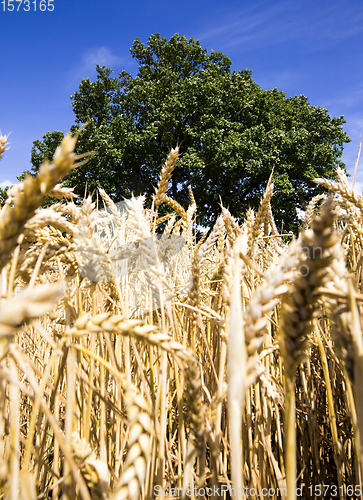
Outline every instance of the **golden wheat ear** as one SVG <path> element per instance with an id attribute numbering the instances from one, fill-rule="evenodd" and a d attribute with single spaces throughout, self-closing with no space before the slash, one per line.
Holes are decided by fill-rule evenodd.
<path id="1" fill-rule="evenodd" d="M 41 166 L 38 174 L 34 177 L 29 175 L 20 183 L 12 187 L 11 191 L 11 195 L 0 212 L 0 270 L 11 260 L 11 255 L 17 244 L 17 239 L 22 232 L 27 221 L 34 215 L 36 210 L 43 202 L 44 196 L 51 192 L 57 184 L 65 175 L 78 166 L 84 164 L 87 160 L 76 163 L 77 159 L 83 158 L 90 155 L 88 154 L 77 156 L 73 153 L 77 138 L 67 134 L 58 147 L 54 155 L 52 164 L 46 161 Z"/>
<path id="2" fill-rule="evenodd" d="M 338 178 L 341 183 L 337 183 L 324 178 L 317 178 L 313 179 L 313 182 L 322 186 L 332 192 L 337 194 L 341 196 L 343 204 L 345 203 L 350 204 L 357 207 L 360 211 L 362 216 L 363 212 L 363 196 L 355 194 L 352 189 L 349 188 L 348 182 L 344 178 L 343 171 L 338 172 Z"/>
<path id="3" fill-rule="evenodd" d="M 179 149 L 177 146 L 175 149 L 171 149 L 167 160 L 164 164 L 160 173 L 158 185 L 156 190 L 155 199 L 155 204 L 157 208 L 164 201 L 163 197 L 167 192 L 169 182 L 177 162 L 179 158 Z"/>
<path id="4" fill-rule="evenodd" d="M 272 182 L 270 177 L 263 196 L 261 200 L 259 209 L 256 215 L 255 221 L 254 222 L 251 236 L 253 241 L 257 239 L 260 235 L 261 229 L 262 224 L 268 224 L 270 201 L 274 194 L 273 190 L 274 186 Z"/>
<path id="5" fill-rule="evenodd" d="M 57 300 L 61 297 L 63 290 L 59 285 L 43 285 L 35 288 L 27 289 L 6 300 L 2 305 L 0 309 L 0 337 L 6 337 L 13 336 L 20 325 L 27 320 L 38 317 L 52 310 Z"/>
<path id="6" fill-rule="evenodd" d="M 326 280 L 327 270 L 334 258 L 333 248 L 337 241 L 333 226 L 335 215 L 333 211 L 334 201 L 330 197 L 322 206 L 321 215 L 315 218 L 312 223 L 312 229 L 308 229 L 302 234 L 301 243 L 303 254 L 298 263 L 298 273 L 291 286 L 289 296 L 285 297 L 282 308 L 280 346 L 284 360 L 286 373 L 288 378 L 294 378 L 295 370 L 305 356 L 305 352 L 308 345 L 308 339 L 307 335 L 313 314 L 318 305 L 317 300 L 319 293 L 319 287 L 323 286 Z"/>
<path id="7" fill-rule="evenodd" d="M 147 471 L 147 465 L 149 461 L 151 453 L 151 439 L 154 434 L 154 426 L 150 410 L 146 402 L 142 396 L 137 393 L 136 388 L 126 381 L 126 378 L 122 378 L 122 384 L 124 391 L 124 400 L 127 410 L 129 427 L 128 450 L 123 466 L 123 471 L 114 491 L 109 495 L 110 500 L 137 500 L 141 498 L 141 492 L 145 482 Z"/>
<path id="8" fill-rule="evenodd" d="M 5 151 L 5 148 L 9 135 L 5 135 L 5 136 L 0 134 L 0 161 L 2 158 L 2 156 Z"/>
<path id="9" fill-rule="evenodd" d="M 318 204 L 320 200 L 322 200 L 326 197 L 323 193 L 312 198 L 308 205 L 305 213 L 304 226 L 304 230 L 309 228 L 311 223 L 313 219 L 316 214 L 316 209 Z"/>

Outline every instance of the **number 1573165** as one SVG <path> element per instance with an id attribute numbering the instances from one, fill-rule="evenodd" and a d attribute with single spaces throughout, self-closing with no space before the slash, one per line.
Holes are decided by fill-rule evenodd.
<path id="1" fill-rule="evenodd" d="M 38 10 L 43 12 L 46 11 L 54 11 L 54 0 L 2 0 L 1 3 L 4 12 L 7 11 L 9 12 L 14 11 L 36 11 Z"/>

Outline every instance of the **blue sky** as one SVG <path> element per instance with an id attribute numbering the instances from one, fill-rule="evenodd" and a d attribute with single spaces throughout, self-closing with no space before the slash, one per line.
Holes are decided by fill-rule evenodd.
<path id="1" fill-rule="evenodd" d="M 11 132 L 9 140 L 10 146 L 0 164 L 0 186 L 16 182 L 16 176 L 30 168 L 30 153 L 33 140 L 40 139 L 45 132 L 56 130 L 68 131 L 74 120 L 70 97 L 77 89 L 82 78 L 95 79 L 95 64 L 105 65 L 119 71 L 124 69 L 133 75 L 137 73 L 137 63 L 131 57 L 129 50 L 136 36 L 145 44 L 150 35 L 157 32 L 168 39 L 175 33 L 199 40 L 203 48 L 222 52 L 231 58 L 235 70 L 247 68 L 253 71 L 252 78 L 264 89 L 278 88 L 289 96 L 304 94 L 311 104 L 327 108 L 331 116 L 344 115 L 347 122 L 344 128 L 353 142 L 346 145 L 343 155 L 348 171 L 352 174 L 359 147 L 359 138 L 363 131 L 363 0 L 253 0 L 195 1 L 125 0 L 53 0 L 54 10 L 41 12 L 37 0 L 35 12 L 33 0 L 27 13 L 23 10 L 29 0 L 15 1 L 14 11 L 8 12 L 8 0 L 0 2 L 0 129 L 4 135 Z M 363 153 L 357 176 L 357 188 L 360 193 L 363 186 Z"/>

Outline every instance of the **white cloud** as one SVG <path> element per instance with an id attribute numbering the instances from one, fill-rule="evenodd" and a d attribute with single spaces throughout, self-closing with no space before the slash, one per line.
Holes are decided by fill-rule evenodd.
<path id="1" fill-rule="evenodd" d="M 100 47 L 95 49 L 87 51 L 82 58 L 82 69 L 95 69 L 96 64 L 108 66 L 113 66 L 120 63 L 122 59 L 114 54 L 112 52 L 109 48 L 105 47 Z"/>
<path id="2" fill-rule="evenodd" d="M 250 47 L 252 42 L 254 49 L 295 40 L 300 40 L 300 51 L 305 52 L 311 52 L 335 45 L 348 38 L 357 35 L 363 31 L 363 7 L 350 6 L 334 0 L 330 5 L 328 9 L 319 3 L 309 0 L 299 4 L 282 0 L 273 3 L 268 1 L 257 2 L 251 7 L 242 7 L 231 15 L 229 11 L 220 12 L 219 19 L 215 19 L 203 33 L 198 38 L 202 40 L 214 38 L 221 38 L 220 46 L 225 48 L 238 48 Z"/>
<path id="3" fill-rule="evenodd" d="M 223 20 L 219 19 L 217 25 L 213 26 L 197 37 L 202 40 L 204 40 L 218 37 L 218 35 L 223 36 L 223 47 L 228 48 L 249 44 L 253 41 L 256 46 L 258 40 L 264 44 L 269 40 L 271 43 L 271 33 L 277 28 L 271 19 L 282 15 L 288 5 L 286 2 L 280 2 L 272 7 L 264 2 L 255 4 L 252 8 L 245 8 L 233 14 L 233 17 L 227 14 Z"/>
<path id="4" fill-rule="evenodd" d="M 9 180 L 5 180 L 5 181 L 0 182 L 0 188 L 4 189 L 5 188 L 9 186 L 15 185 L 14 184 L 13 182 Z"/>
<path id="5" fill-rule="evenodd" d="M 81 80 L 87 78 L 94 77 L 96 65 L 105 66 L 115 70 L 119 66 L 124 66 L 124 59 L 116 55 L 107 47 L 102 46 L 100 47 L 92 48 L 82 54 L 81 59 L 77 65 L 78 66 L 72 66 L 67 73 L 66 78 L 66 85 L 67 89 L 77 87 Z"/>

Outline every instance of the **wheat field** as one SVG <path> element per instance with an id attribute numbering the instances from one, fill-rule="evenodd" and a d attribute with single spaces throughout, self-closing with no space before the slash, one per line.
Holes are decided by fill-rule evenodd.
<path id="1" fill-rule="evenodd" d="M 237 221 L 224 205 L 213 227 L 200 238 L 195 224 L 198 202 L 190 189 L 190 205 L 186 210 L 166 194 L 180 152 L 173 148 L 162 168 L 150 210 L 146 208 L 144 196 L 127 200 L 120 207 L 102 190 L 81 202 L 69 188 L 62 187 L 60 180 L 88 158 L 74 155 L 77 137 L 65 136 L 51 163 L 45 162 L 36 177 L 29 177 L 10 189 L 0 217 L 0 497 L 5 499 L 130 500 L 161 498 L 228 499 L 362 498 L 361 485 L 363 458 L 363 353 L 362 316 L 363 198 L 350 190 L 345 173 L 339 168 L 336 181 L 314 180 L 332 193 L 314 198 L 306 209 L 304 229 L 298 238 L 279 234 L 273 218 L 273 183 L 269 181 L 258 210 L 249 210 L 243 221 Z M 41 210 L 45 195 L 59 199 L 57 204 Z M 169 206 L 170 214 L 163 216 L 157 214 L 163 203 Z M 0 159 L 8 137 L 0 136 Z"/>

